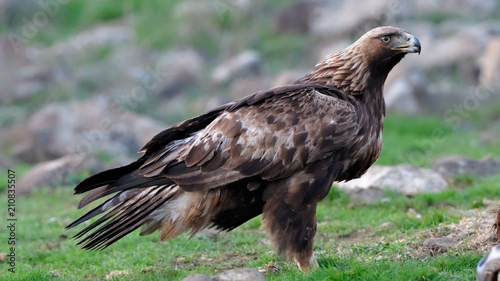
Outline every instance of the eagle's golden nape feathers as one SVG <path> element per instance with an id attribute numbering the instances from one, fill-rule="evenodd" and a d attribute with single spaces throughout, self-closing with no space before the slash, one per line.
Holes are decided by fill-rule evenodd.
<path id="1" fill-rule="evenodd" d="M 318 266 L 313 254 L 313 242 L 316 231 L 316 206 L 328 193 L 333 182 L 353 179 L 362 175 L 378 158 L 382 145 L 382 130 L 385 111 L 382 89 L 388 73 L 406 54 L 420 52 L 421 46 L 417 38 L 402 29 L 394 27 L 379 27 L 368 32 L 346 49 L 330 56 L 318 63 L 312 72 L 291 84 L 261 91 L 170 127 L 152 138 L 141 150 L 143 156 L 129 165 L 96 174 L 81 182 L 75 189 L 75 194 L 87 193 L 79 203 L 79 209 L 101 198 L 108 197 L 105 201 L 66 227 L 71 228 L 91 219 L 99 217 L 74 236 L 85 249 L 103 249 L 140 227 L 142 236 L 159 230 L 161 241 L 167 240 L 186 232 L 193 235 L 200 230 L 209 227 L 229 231 L 263 213 L 263 225 L 271 242 L 282 253 L 295 261 L 302 271 Z"/>

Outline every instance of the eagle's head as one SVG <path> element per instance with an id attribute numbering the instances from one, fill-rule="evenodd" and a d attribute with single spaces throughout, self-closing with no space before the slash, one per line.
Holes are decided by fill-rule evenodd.
<path id="1" fill-rule="evenodd" d="M 324 60 L 318 63 L 313 71 L 304 77 L 305 79 L 317 82 L 331 84 L 341 89 L 354 94 L 360 93 L 371 84 L 371 88 L 379 88 L 381 89 L 389 72 L 407 53 L 420 53 L 421 47 L 419 40 L 413 35 L 403 29 L 390 26 L 383 26 L 370 30 L 351 45 L 345 49 L 335 54 L 330 55 Z"/>
<path id="2" fill-rule="evenodd" d="M 383 26 L 371 30 L 358 39 L 351 47 L 365 53 L 367 59 L 386 59 L 384 58 L 400 55 L 404 55 L 408 53 L 420 53 L 421 49 L 421 45 L 419 41 L 416 37 L 405 30 L 400 28 L 389 26 Z"/>
<path id="3" fill-rule="evenodd" d="M 421 45 L 419 39 L 403 29 L 390 26 L 383 26 L 371 30 L 365 34 L 347 49 L 351 49 L 351 52 L 355 52 L 363 55 L 363 60 L 366 61 L 373 75 L 376 75 L 377 71 L 389 72 L 407 53 L 420 53 L 421 49 Z"/>

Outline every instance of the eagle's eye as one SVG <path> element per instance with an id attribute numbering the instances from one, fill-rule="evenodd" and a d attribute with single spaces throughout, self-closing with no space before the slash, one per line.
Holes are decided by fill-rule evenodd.
<path id="1" fill-rule="evenodd" d="M 380 38 L 381 42 L 384 43 L 389 43 L 391 40 L 392 39 L 388 36 L 384 36 Z"/>

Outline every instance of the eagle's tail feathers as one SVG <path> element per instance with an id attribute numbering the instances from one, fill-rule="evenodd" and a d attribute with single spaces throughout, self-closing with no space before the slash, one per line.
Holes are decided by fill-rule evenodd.
<path id="1" fill-rule="evenodd" d="M 154 212 L 175 195 L 179 186 L 173 185 L 152 186 L 145 188 L 138 188 L 119 193 L 109 200 L 100 205 L 67 227 L 70 228 L 87 220 L 113 207 L 113 209 L 72 237 L 75 238 L 80 238 L 106 221 L 106 223 L 89 234 L 78 243 L 83 249 L 101 250 L 107 247 L 126 235 L 138 228 L 146 222 Z"/>
<path id="2" fill-rule="evenodd" d="M 97 188 L 103 186 L 113 183 L 125 175 L 130 174 L 134 171 L 141 166 L 143 161 L 137 161 L 128 165 L 104 171 L 96 174 L 84 180 L 78 184 L 75 188 L 74 194 L 80 194 Z"/>

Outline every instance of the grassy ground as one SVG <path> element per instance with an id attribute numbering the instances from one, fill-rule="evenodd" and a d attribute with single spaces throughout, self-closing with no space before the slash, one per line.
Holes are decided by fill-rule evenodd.
<path id="1" fill-rule="evenodd" d="M 265 275 L 268 280 L 419 280 L 470 280 L 474 276 L 475 266 L 483 254 L 484 249 L 458 248 L 444 254 L 434 254 L 424 249 L 422 243 L 425 238 L 453 232 L 451 225 L 459 223 L 462 217 L 470 217 L 474 220 L 480 220 L 479 210 L 487 210 L 486 216 L 493 217 L 491 207 L 483 204 L 484 198 L 500 198 L 500 191 L 494 186 L 500 177 L 487 180 L 475 181 L 465 188 L 455 189 L 439 194 L 423 194 L 411 199 L 395 194 L 388 193 L 383 203 L 367 206 L 353 206 L 345 194 L 335 189 L 318 208 L 318 232 L 315 249 L 321 268 L 306 274 L 299 272 L 295 265 L 279 258 L 267 244 L 263 233 L 260 229 L 260 217 L 229 233 L 206 232 L 189 240 L 187 235 L 159 244 L 157 234 L 139 238 L 137 231 L 102 252 L 90 252 L 79 249 L 69 237 L 74 231 L 64 232 L 62 228 L 83 212 L 75 210 L 78 198 L 71 196 L 72 191 L 70 186 L 53 189 L 41 189 L 29 196 L 18 199 L 17 245 L 16 249 L 17 263 L 15 274 L 7 273 L 8 264 L 1 264 L 1 275 L 19 280 L 66 280 L 98 278 L 102 280 L 111 272 L 119 270 L 127 271 L 126 275 L 116 277 L 117 280 L 179 280 L 194 272 L 212 274 L 231 268 L 244 267 L 265 268 L 270 261 L 278 267 L 278 271 Z M 465 214 L 459 211 L 472 208 L 473 212 Z"/>
<path id="2" fill-rule="evenodd" d="M 267 280 L 473 280 L 475 275 L 475 265 L 491 244 L 480 237 L 488 236 L 494 209 L 500 205 L 500 190 L 497 186 L 500 176 L 488 179 L 461 177 L 456 179 L 451 189 L 438 194 L 423 194 L 410 198 L 389 191 L 382 202 L 370 205 L 358 205 L 340 190 L 333 188 L 329 195 L 318 207 L 318 233 L 316 237 L 315 250 L 320 265 L 319 269 L 305 274 L 300 272 L 294 264 L 279 257 L 266 242 L 264 233 L 260 228 L 260 218 L 254 219 L 229 234 L 207 231 L 191 239 L 184 236 L 160 244 L 157 234 L 140 237 L 136 231 L 102 252 L 90 252 L 79 249 L 69 237 L 77 231 L 62 231 L 65 226 L 84 212 L 75 209 L 79 198 L 71 195 L 73 186 L 39 189 L 30 195 L 17 199 L 16 260 L 16 274 L 11 274 L 6 270 L 10 267 L 5 263 L 0 263 L 0 275 L 11 280 L 66 280 L 98 278 L 103 281 L 111 272 L 122 271 L 122 275 L 116 275 L 113 280 L 179 280 L 192 273 L 205 273 L 212 275 L 231 268 L 246 267 L 260 268 L 267 271 L 266 276 Z M 424 149 L 417 140 L 431 139 L 432 132 L 436 127 L 444 132 L 421 164 L 426 167 L 437 157 L 451 153 L 459 153 L 476 157 L 485 155 L 494 148 L 477 144 L 476 133 L 449 127 L 437 118 L 412 118 L 399 116 L 390 118 L 386 122 L 385 147 L 379 163 L 394 164 L 400 163 L 415 151 L 421 153 Z M 423 248 L 423 241 L 428 238 L 450 235 L 462 235 L 466 232 L 469 237 L 444 254 Z"/>

